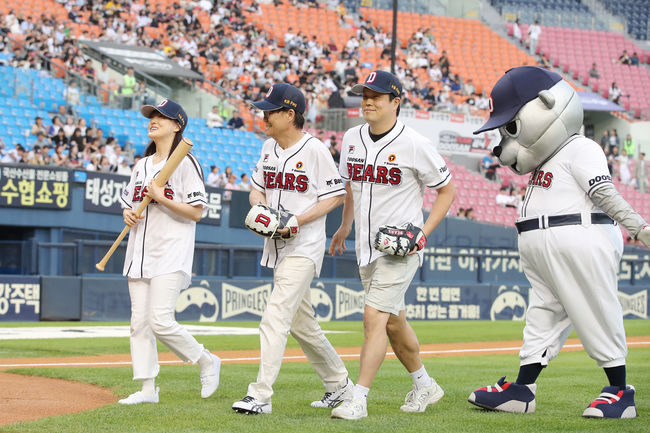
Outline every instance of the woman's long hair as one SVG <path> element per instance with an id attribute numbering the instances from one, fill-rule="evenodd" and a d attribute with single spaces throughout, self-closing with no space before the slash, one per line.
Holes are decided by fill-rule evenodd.
<path id="1" fill-rule="evenodd" d="M 172 154 L 182 139 L 183 138 L 182 133 L 179 131 L 175 133 L 175 134 L 170 151 L 168 156 Z M 148 145 L 145 150 L 144 156 L 146 157 L 154 154 L 156 150 L 156 146 L 154 141 L 152 139 Z"/>

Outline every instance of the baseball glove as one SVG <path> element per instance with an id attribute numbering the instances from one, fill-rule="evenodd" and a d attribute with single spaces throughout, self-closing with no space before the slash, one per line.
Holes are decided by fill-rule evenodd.
<path id="1" fill-rule="evenodd" d="M 374 247 L 379 251 L 398 256 L 406 256 L 413 248 L 417 246 L 418 250 L 422 250 L 426 245 L 427 239 L 423 232 L 420 228 L 409 223 L 400 227 L 385 225 L 380 226 L 375 238 Z"/>
<path id="2" fill-rule="evenodd" d="M 276 210 L 266 205 L 258 204 L 251 208 L 245 219 L 245 224 L 248 229 L 261 236 L 274 239 L 278 239 L 282 238 L 287 239 L 295 237 L 299 231 L 298 222 L 296 216 L 287 212 L 283 209 Z M 289 233 L 284 235 L 277 232 L 285 227 L 289 227 Z"/>

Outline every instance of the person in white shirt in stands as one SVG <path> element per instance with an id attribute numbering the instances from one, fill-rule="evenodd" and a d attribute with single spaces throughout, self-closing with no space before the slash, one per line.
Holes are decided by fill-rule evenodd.
<path id="1" fill-rule="evenodd" d="M 539 25 L 538 20 L 535 20 L 533 25 L 530 26 L 528 30 L 529 40 L 529 53 L 534 56 L 536 52 L 536 48 L 538 43 L 539 37 L 543 31 Z"/>
<path id="2" fill-rule="evenodd" d="M 219 167 L 212 164 L 211 169 L 211 170 L 207 178 L 206 184 L 210 186 L 216 187 L 220 186 L 219 183 L 220 178 Z"/>
<path id="3" fill-rule="evenodd" d="M 218 106 L 214 105 L 208 114 L 207 116 L 206 123 L 208 127 L 213 128 L 223 127 L 224 121 L 224 120 L 219 114 Z"/>
<path id="4" fill-rule="evenodd" d="M 240 177 L 241 181 L 239 185 L 239 189 L 245 191 L 250 191 L 251 189 L 250 177 L 247 173 L 243 173 Z"/>
<path id="5" fill-rule="evenodd" d="M 521 43 L 522 36 L 520 27 L 519 26 L 520 20 L 517 18 L 513 24 L 513 37 L 516 39 L 518 43 Z"/>

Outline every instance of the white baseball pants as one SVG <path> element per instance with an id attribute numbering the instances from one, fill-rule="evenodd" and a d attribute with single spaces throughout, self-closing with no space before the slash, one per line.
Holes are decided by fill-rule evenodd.
<path id="1" fill-rule="evenodd" d="M 617 272 L 623 249 L 622 239 L 619 228 L 613 225 L 594 225 L 586 226 L 575 225 L 528 231 L 519 235 L 519 248 L 523 269 L 532 287 L 520 355 L 521 365 L 536 363 L 545 365 L 557 355 L 574 327 L 587 353 L 603 368 L 624 365 L 627 351 L 621 306 L 617 294 Z"/>
<path id="2" fill-rule="evenodd" d="M 261 357 L 257 381 L 249 385 L 247 394 L 263 402 L 270 402 L 273 392 L 272 387 L 280 371 L 289 331 L 297 341 L 323 383 L 327 392 L 332 392 L 348 377 L 348 373 L 341 359 L 324 334 L 317 321 L 312 307 L 310 284 L 315 275 L 315 265 L 311 259 L 304 257 L 284 257 L 274 271 L 274 286 L 259 326 L 260 334 Z"/>
<path id="3" fill-rule="evenodd" d="M 188 288 L 190 281 L 190 277 L 181 271 L 162 275 L 149 279 L 143 278 L 139 279 L 129 278 L 128 282 L 131 301 L 131 314 L 130 341 L 133 370 L 133 379 L 138 380 L 155 378 L 159 372 L 158 354 L 156 344 L 156 337 L 160 341 L 182 360 L 188 362 L 196 363 L 200 357 L 204 348 L 187 330 L 175 321 L 174 308 L 181 290 Z"/>

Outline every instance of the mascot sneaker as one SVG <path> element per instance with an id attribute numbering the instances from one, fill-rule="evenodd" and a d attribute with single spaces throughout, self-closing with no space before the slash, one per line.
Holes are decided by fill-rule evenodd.
<path id="1" fill-rule="evenodd" d="M 213 363 L 212 367 L 205 372 L 200 372 L 200 380 L 202 385 L 201 394 L 201 398 L 207 398 L 211 396 L 217 389 L 219 385 L 219 379 L 221 363 L 221 359 L 213 354 L 210 354 Z"/>
<path id="2" fill-rule="evenodd" d="M 127 405 L 131 405 L 145 403 L 159 403 L 159 387 L 156 387 L 154 394 L 152 395 L 145 394 L 143 391 L 138 391 L 132 394 L 125 398 L 118 401 L 119 404 Z"/>
<path id="3" fill-rule="evenodd" d="M 321 400 L 312 402 L 310 407 L 319 408 L 334 408 L 343 402 L 343 401 L 351 399 L 353 395 L 354 385 L 352 381 L 348 377 L 344 386 L 333 392 L 326 392 Z"/>
<path id="4" fill-rule="evenodd" d="M 412 390 L 406 395 L 405 402 L 400 408 L 401 411 L 406 412 L 424 412 L 427 406 L 435 404 L 438 401 L 444 396 L 444 391 L 433 378 L 431 386 L 418 389 L 414 386 Z"/>
<path id="5" fill-rule="evenodd" d="M 635 388 L 631 385 L 627 385 L 626 389 L 622 391 L 619 387 L 609 386 L 605 386 L 599 396 L 587 407 L 583 413 L 583 417 L 594 418 L 635 418 L 637 413 L 634 401 Z"/>
<path id="6" fill-rule="evenodd" d="M 232 405 L 232 409 L 239 413 L 250 414 L 268 414 L 272 412 L 272 407 L 271 403 L 264 403 L 258 400 L 251 396 L 245 396 L 241 401 L 236 402 Z"/>
<path id="7" fill-rule="evenodd" d="M 472 392 L 468 399 L 469 402 L 475 405 L 486 409 L 500 411 L 516 413 L 531 413 L 535 411 L 536 405 L 535 398 L 536 388 L 536 384 L 522 385 L 514 383 L 505 382 L 505 375 L 493 386 L 482 387 Z"/>
<path id="8" fill-rule="evenodd" d="M 348 400 L 344 401 L 341 405 L 332 410 L 331 417 L 336 418 L 350 420 L 357 420 L 368 416 L 367 407 L 367 403 L 366 399 L 359 399 L 357 400 Z"/>

